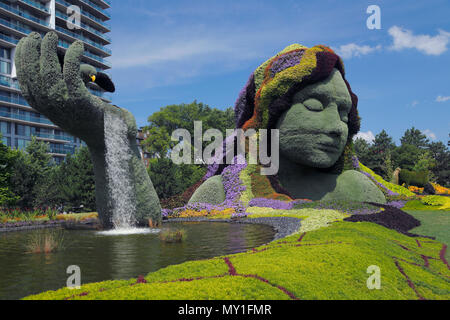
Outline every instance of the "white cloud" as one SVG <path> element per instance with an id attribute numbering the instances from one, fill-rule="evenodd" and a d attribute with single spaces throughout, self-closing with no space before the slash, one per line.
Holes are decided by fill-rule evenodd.
<path id="1" fill-rule="evenodd" d="M 450 96 L 439 96 L 436 98 L 436 102 L 445 102 L 450 100 Z"/>
<path id="2" fill-rule="evenodd" d="M 432 140 L 436 140 L 437 138 L 436 134 L 429 129 L 427 129 L 421 132 L 426 135 L 426 137 L 431 139 Z"/>
<path id="3" fill-rule="evenodd" d="M 368 132 L 360 132 L 353 138 L 355 139 L 360 138 L 364 140 L 369 143 L 372 143 L 374 141 L 375 137 L 375 136 L 372 131 L 369 130 Z"/>
<path id="4" fill-rule="evenodd" d="M 368 54 L 381 49 L 381 45 L 376 45 L 378 46 L 372 47 L 367 45 L 361 46 L 354 43 L 350 43 L 348 44 L 342 45 L 334 50 L 344 59 L 349 59 L 353 57 L 357 57 Z"/>
<path id="5" fill-rule="evenodd" d="M 426 35 L 414 35 L 412 31 L 397 26 L 393 26 L 387 31 L 393 38 L 393 44 L 391 47 L 391 49 L 399 51 L 403 49 L 416 49 L 419 51 L 428 55 L 440 55 L 446 51 L 447 51 L 447 46 L 450 40 L 450 33 L 443 30 L 439 30 L 439 34 L 434 36 Z"/>
<path id="6" fill-rule="evenodd" d="M 414 107 L 418 105 L 419 103 L 419 101 L 415 100 L 411 103 L 412 108 L 413 107 Z"/>

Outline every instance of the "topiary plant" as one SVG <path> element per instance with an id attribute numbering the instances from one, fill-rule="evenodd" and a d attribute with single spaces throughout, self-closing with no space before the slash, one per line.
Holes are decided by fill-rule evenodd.
<path id="1" fill-rule="evenodd" d="M 22 93 L 30 105 L 64 130 L 86 142 L 93 160 L 96 186 L 96 202 L 100 220 L 105 228 L 110 228 L 126 214 L 131 211 L 136 221 L 144 224 L 149 218 L 158 224 L 161 220 L 161 207 L 152 183 L 142 162 L 136 141 L 137 127 L 133 115 L 126 110 L 112 105 L 91 94 L 86 86 L 86 81 L 95 80 L 92 76 L 87 78 L 80 68 L 81 57 L 85 54 L 82 41 L 75 41 L 69 48 L 64 58 L 63 71 L 57 54 L 58 36 L 53 32 L 48 33 L 42 41 L 39 33 L 33 32 L 28 36 L 21 39 L 17 46 L 15 59 L 17 75 Z M 119 183 L 113 173 L 123 173 L 123 179 Z M 107 161 L 109 156 L 116 161 Z"/>

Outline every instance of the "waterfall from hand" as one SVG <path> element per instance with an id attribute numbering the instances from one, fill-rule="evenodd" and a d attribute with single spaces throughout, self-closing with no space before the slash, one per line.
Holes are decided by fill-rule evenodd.
<path id="1" fill-rule="evenodd" d="M 104 115 L 105 140 L 106 152 L 105 156 L 106 160 L 106 168 L 110 198 L 110 207 L 112 207 L 112 222 L 115 229 L 130 229 L 136 226 L 135 211 L 136 211 L 133 186 L 130 177 L 131 173 L 130 166 L 131 155 L 129 152 L 129 142 L 127 134 L 127 125 L 121 117 L 111 112 L 105 112 Z"/>

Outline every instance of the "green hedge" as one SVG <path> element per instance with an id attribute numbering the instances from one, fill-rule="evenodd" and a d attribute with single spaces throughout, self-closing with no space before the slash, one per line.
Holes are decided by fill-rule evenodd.
<path id="1" fill-rule="evenodd" d="M 405 169 L 404 169 L 400 171 L 399 178 L 399 183 L 402 185 L 404 182 L 407 186 L 411 186 L 424 187 L 429 182 L 428 179 L 428 172 L 426 171 L 422 171 L 418 172 L 412 171 Z"/>

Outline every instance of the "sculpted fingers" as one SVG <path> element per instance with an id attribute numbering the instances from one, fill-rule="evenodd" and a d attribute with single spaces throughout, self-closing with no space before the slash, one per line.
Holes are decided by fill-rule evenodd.
<path id="1" fill-rule="evenodd" d="M 21 84 L 22 93 L 31 104 L 35 104 L 37 96 L 40 94 L 40 53 L 41 39 L 39 33 L 32 32 L 30 35 L 20 41 L 16 50 L 16 64 L 19 81 Z"/>
<path id="2" fill-rule="evenodd" d="M 85 85 L 81 77 L 80 72 L 80 66 L 81 58 L 84 52 L 84 46 L 82 42 L 76 40 L 69 48 L 66 53 L 64 63 L 64 69 L 63 71 L 64 77 L 70 97 L 77 99 L 82 99 L 87 98 L 90 94 Z"/>
<path id="3" fill-rule="evenodd" d="M 41 47 L 40 66 L 40 74 L 42 81 L 42 94 L 58 104 L 62 104 L 63 97 L 67 94 L 67 91 L 61 70 L 61 65 L 59 61 L 57 53 L 58 37 L 55 32 L 48 32 L 42 41 Z"/>

